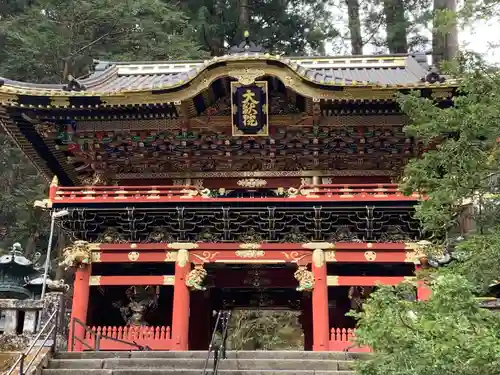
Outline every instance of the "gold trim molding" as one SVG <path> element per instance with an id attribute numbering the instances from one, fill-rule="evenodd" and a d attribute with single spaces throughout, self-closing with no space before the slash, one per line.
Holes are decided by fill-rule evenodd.
<path id="1" fill-rule="evenodd" d="M 173 275 L 164 275 L 163 278 L 163 285 L 168 285 L 173 286 L 175 283 L 175 276 Z"/>
<path id="2" fill-rule="evenodd" d="M 306 243 L 302 244 L 302 247 L 306 249 L 310 249 L 313 250 L 318 249 L 322 250 L 335 249 L 335 245 L 334 243 L 322 242 L 309 242 L 311 243 Z"/>
<path id="3" fill-rule="evenodd" d="M 170 243 L 166 246 L 170 249 L 181 250 L 190 250 L 195 249 L 199 247 L 198 244 L 194 243 L 190 243 L 186 242 L 187 243 L 180 242 L 176 242 L 178 243 Z"/>
<path id="4" fill-rule="evenodd" d="M 101 276 L 90 276 L 89 281 L 89 285 L 92 286 L 99 286 L 101 283 Z"/>
<path id="5" fill-rule="evenodd" d="M 339 284 L 339 276 L 327 276 L 327 286 L 338 286 Z"/>

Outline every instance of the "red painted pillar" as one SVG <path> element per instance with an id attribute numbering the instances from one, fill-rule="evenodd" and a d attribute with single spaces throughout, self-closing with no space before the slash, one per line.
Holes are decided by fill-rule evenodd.
<path id="1" fill-rule="evenodd" d="M 428 300 L 430 297 L 432 292 L 430 288 L 424 281 L 418 279 L 417 284 L 417 300 L 422 301 Z M 421 270 L 422 266 L 420 265 L 416 265 L 415 268 L 415 272 L 417 273 Z"/>
<path id="2" fill-rule="evenodd" d="M 328 298 L 327 272 L 324 253 L 322 249 L 316 249 L 313 251 L 312 262 L 312 269 L 315 279 L 315 285 L 312 294 L 312 307 L 313 329 L 313 351 L 328 351 L 329 347 L 329 321 Z"/>
<path id="3" fill-rule="evenodd" d="M 175 276 L 173 302 L 172 325 L 173 350 L 182 351 L 188 350 L 189 334 L 190 297 L 189 290 L 185 283 L 187 275 L 190 271 L 189 255 L 187 250 L 182 249 L 178 251 L 178 256 L 175 268 Z"/>
<path id="4" fill-rule="evenodd" d="M 75 352 L 83 351 L 83 346 L 79 341 L 75 340 L 74 345 L 72 345 L 73 335 L 80 339 L 84 339 L 85 330 L 81 324 L 75 323 L 73 326 L 73 319 L 77 319 L 86 324 L 89 300 L 89 294 L 90 290 L 89 285 L 91 270 L 91 266 L 88 265 L 83 267 L 78 267 L 75 273 L 74 287 L 73 292 L 72 307 L 70 325 L 70 332 L 68 346 L 68 351 L 71 351 L 73 346 Z M 74 332 L 71 331 L 74 326 Z"/>

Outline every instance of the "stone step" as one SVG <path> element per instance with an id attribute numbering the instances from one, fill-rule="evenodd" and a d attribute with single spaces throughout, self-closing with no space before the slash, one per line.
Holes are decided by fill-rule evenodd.
<path id="1" fill-rule="evenodd" d="M 135 351 L 129 352 L 125 351 L 113 352 L 102 351 L 98 352 L 58 352 L 55 356 L 56 359 L 97 359 L 120 358 L 150 358 L 167 359 L 171 358 L 184 359 L 196 358 L 201 359 L 206 359 L 207 355 L 207 351 L 185 351 L 181 352 L 171 351 Z M 369 353 L 320 352 L 298 351 L 228 351 L 227 354 L 228 359 L 305 359 L 344 360 L 363 359 L 368 357 Z"/>
<path id="2" fill-rule="evenodd" d="M 175 375 L 201 375 L 200 370 L 190 369 L 164 369 L 160 370 L 144 369 L 122 369 L 118 370 L 102 369 L 98 370 L 94 369 L 81 370 L 77 369 L 46 369 L 42 371 L 42 375 Z M 312 371 L 310 370 L 220 370 L 217 372 L 221 375 L 311 375 Z M 357 375 L 352 371 L 337 371 L 314 371 L 315 375 Z"/>
<path id="3" fill-rule="evenodd" d="M 206 359 L 186 359 L 172 358 L 168 359 L 148 358 L 137 359 L 131 358 L 120 358 L 116 359 L 59 359 L 49 361 L 48 369 L 158 369 L 197 369 L 201 372 L 205 365 Z M 219 366 L 220 370 L 295 370 L 299 368 L 308 369 L 312 371 L 320 371 L 351 370 L 352 361 L 317 359 L 265 359 L 227 359 L 220 361 Z M 213 362 L 209 360 L 208 368 L 213 367 Z"/>

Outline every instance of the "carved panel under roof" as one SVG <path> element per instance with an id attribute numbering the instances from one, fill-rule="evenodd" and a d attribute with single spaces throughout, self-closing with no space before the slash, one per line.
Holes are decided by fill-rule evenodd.
<path id="1" fill-rule="evenodd" d="M 338 170 L 380 170 L 396 174 L 408 159 L 418 151 L 412 139 L 406 137 L 401 126 L 367 126 L 362 124 L 342 128 L 330 126 L 273 126 L 269 137 L 232 137 L 229 125 L 209 129 L 205 128 L 134 131 L 121 130 L 105 132 L 73 132 L 73 127 L 69 126 L 56 136 L 61 144 L 59 148 L 66 151 L 68 159 L 80 173 L 103 172 L 112 178 L 116 174 L 145 174 L 158 173 L 165 174 L 189 171 L 196 172 L 273 171 Z"/>

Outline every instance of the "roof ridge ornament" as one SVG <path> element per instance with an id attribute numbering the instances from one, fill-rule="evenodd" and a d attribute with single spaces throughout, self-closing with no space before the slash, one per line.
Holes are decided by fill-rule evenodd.
<path id="1" fill-rule="evenodd" d="M 63 86 L 63 91 L 85 91 L 86 89 L 86 87 L 82 84 L 75 78 L 71 75 L 68 75 L 68 84 Z"/>
<path id="2" fill-rule="evenodd" d="M 441 75 L 437 67 L 433 65 L 429 68 L 429 72 L 425 77 L 420 80 L 424 82 L 432 84 L 439 83 L 444 83 L 447 79 Z"/>
<path id="3" fill-rule="evenodd" d="M 255 53 L 265 53 L 265 50 L 263 46 L 259 45 L 257 45 L 249 39 L 250 34 L 248 30 L 247 30 L 245 31 L 244 32 L 244 41 L 242 41 L 239 45 L 233 46 L 229 49 L 229 54 Z"/>

